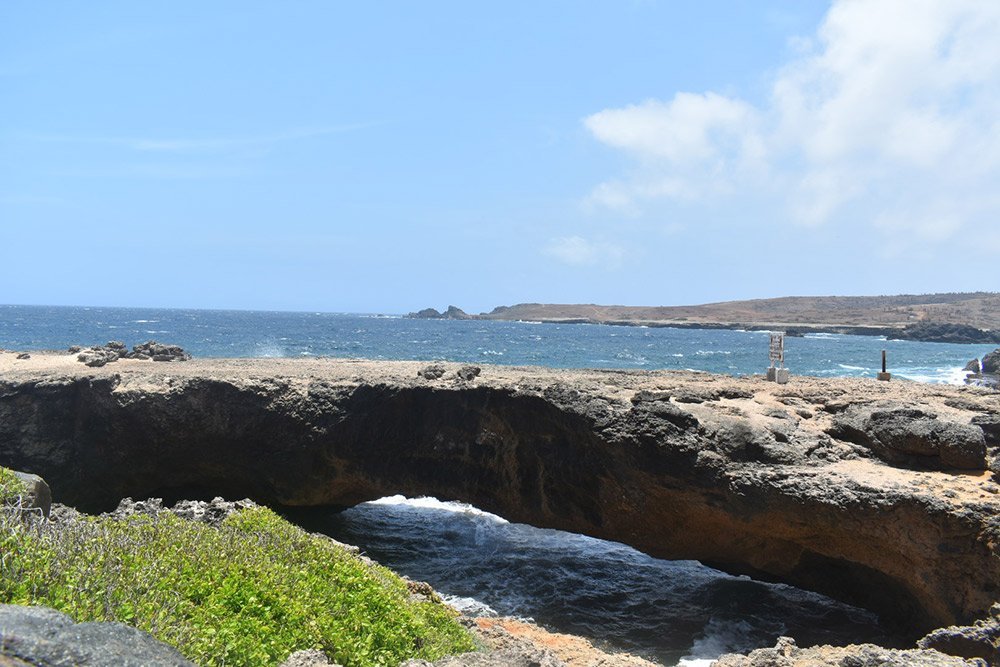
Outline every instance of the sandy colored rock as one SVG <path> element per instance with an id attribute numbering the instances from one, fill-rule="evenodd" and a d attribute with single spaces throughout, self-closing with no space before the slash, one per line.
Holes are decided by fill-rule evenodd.
<path id="1" fill-rule="evenodd" d="M 973 624 L 1000 596 L 1000 488 L 990 470 L 923 469 L 902 461 L 887 463 L 872 448 L 831 435 L 835 419 L 859 406 L 881 410 L 917 407 L 946 431 L 982 428 L 971 420 L 1000 414 L 1000 393 L 973 388 L 853 379 L 792 378 L 789 384 L 688 372 L 583 371 L 487 366 L 472 384 L 457 377 L 460 364 L 442 364 L 447 372 L 431 380 L 417 374 L 427 363 L 320 359 L 197 359 L 177 365 L 128 360 L 90 369 L 67 355 L 34 354 L 24 362 L 0 353 L 0 464 L 43 474 L 60 501 L 93 509 L 113 509 L 122 497 L 198 493 L 292 505 L 350 505 L 396 493 L 462 500 L 511 520 L 624 542 L 657 557 L 697 559 L 727 571 L 762 576 L 825 592 L 895 617 L 916 639 L 935 627 Z M 996 461 L 996 440 L 986 440 L 988 459 Z"/>

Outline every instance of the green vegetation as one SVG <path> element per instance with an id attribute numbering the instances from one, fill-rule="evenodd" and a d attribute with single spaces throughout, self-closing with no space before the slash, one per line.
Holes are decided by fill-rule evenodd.
<path id="1" fill-rule="evenodd" d="M 264 508 L 250 508 L 231 515 L 218 528 L 166 514 L 118 519 L 88 517 L 60 526 L 22 522 L 9 511 L 0 514 L 0 602 L 52 606 L 79 620 L 117 620 L 139 627 L 177 648 L 195 663 L 211 665 L 274 665 L 296 650 L 316 647 L 344 666 L 395 665 L 411 656 L 433 660 L 447 654 L 473 650 L 472 639 L 444 605 L 411 599 L 404 581 L 389 570 L 366 562 L 322 537 L 309 534 Z"/>
<path id="2" fill-rule="evenodd" d="M 18 497 L 27 492 L 27 485 L 10 470 L 0 466 L 0 505 L 4 505 L 17 501 Z"/>

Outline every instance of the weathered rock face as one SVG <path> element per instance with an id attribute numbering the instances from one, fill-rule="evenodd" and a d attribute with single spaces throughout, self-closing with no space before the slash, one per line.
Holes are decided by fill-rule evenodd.
<path id="1" fill-rule="evenodd" d="M 1000 374 L 1000 348 L 983 356 L 981 364 L 981 372 L 985 374 Z"/>
<path id="2" fill-rule="evenodd" d="M 748 655 L 728 654 L 713 663 L 712 667 L 987 667 L 985 663 L 977 660 L 969 661 L 934 650 L 922 649 L 894 650 L 868 644 L 842 647 L 821 646 L 803 649 L 796 646 L 792 638 L 780 637 L 775 647 L 755 650 Z"/>
<path id="3" fill-rule="evenodd" d="M 935 649 L 948 654 L 968 658 L 981 658 L 989 665 L 1000 665 L 1000 603 L 991 608 L 990 615 L 971 626 L 954 626 L 938 629 L 930 633 L 917 643 L 922 648 Z"/>
<path id="4" fill-rule="evenodd" d="M 885 461 L 938 469 L 985 470 L 988 466 L 983 429 L 978 426 L 939 421 L 935 414 L 918 409 L 900 406 L 889 409 L 874 409 L 870 406 L 854 406 L 849 410 L 836 416 L 829 434 L 835 437 L 867 447 Z"/>
<path id="5" fill-rule="evenodd" d="M 834 418 L 865 405 L 927 404 L 912 420 L 929 420 L 939 449 L 952 435 L 982 443 L 982 429 L 970 425 L 971 416 L 1000 413 L 1000 396 L 986 392 L 856 380 L 804 380 L 786 386 L 702 374 L 550 371 L 535 369 L 485 367 L 473 385 L 457 377 L 458 364 L 445 364 L 447 372 L 431 380 L 416 374 L 425 364 L 407 362 L 222 360 L 160 365 L 126 360 L 108 368 L 88 369 L 76 363 L 51 369 L 5 370 L 0 381 L 0 464 L 44 474 L 60 501 L 91 510 L 112 509 L 122 497 L 248 497 L 273 504 L 346 506 L 396 493 L 463 500 L 509 519 L 623 542 L 661 558 L 695 558 L 729 571 L 785 581 L 874 608 L 902 622 L 915 638 L 937 626 L 974 622 L 1000 595 L 1000 491 L 985 472 L 930 472 L 882 464 L 865 445 L 830 434 Z M 889 436 L 872 426 L 881 445 Z"/>
<path id="6" fill-rule="evenodd" d="M 76 623 L 68 616 L 47 607 L 28 607 L 0 604 L 0 665 L 74 665 L 96 667 L 196 667 L 172 647 L 158 641 L 146 633 L 121 623 Z"/>

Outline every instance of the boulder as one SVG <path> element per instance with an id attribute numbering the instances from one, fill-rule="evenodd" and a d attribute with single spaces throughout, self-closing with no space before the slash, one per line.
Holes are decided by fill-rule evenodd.
<path id="1" fill-rule="evenodd" d="M 418 371 L 418 376 L 428 380 L 435 380 L 440 378 L 445 374 L 446 370 L 444 366 L 440 364 L 433 364 L 425 367 Z"/>
<path id="2" fill-rule="evenodd" d="M 0 663 L 18 665 L 18 661 L 34 665 L 97 667 L 194 667 L 194 663 L 187 660 L 174 648 L 158 641 L 149 634 L 124 624 L 115 622 L 103 623 L 98 622 L 76 623 L 67 615 L 47 607 L 29 607 L 2 604 L 0 608 Z"/>
<path id="3" fill-rule="evenodd" d="M 481 371 L 480 367 L 472 365 L 466 365 L 459 368 L 456 374 L 458 378 L 464 381 L 471 381 L 480 375 Z"/>
<path id="4" fill-rule="evenodd" d="M 985 374 L 1000 374 L 1000 347 L 984 356 L 981 363 L 981 372 Z"/>
<path id="5" fill-rule="evenodd" d="M 52 496 L 50 488 L 43 478 L 34 474 L 17 471 L 11 471 L 26 485 L 27 489 L 23 502 L 23 508 L 28 509 L 39 509 L 44 517 L 48 517 L 50 512 L 52 501 Z"/>
<path id="6" fill-rule="evenodd" d="M 158 362 L 185 361 L 191 359 L 191 355 L 180 347 L 175 345 L 162 344 L 152 340 L 134 346 L 132 352 L 121 355 L 133 359 L 151 359 Z"/>
<path id="7" fill-rule="evenodd" d="M 835 416 L 828 434 L 836 438 L 864 446 L 879 458 L 891 463 L 936 469 L 987 470 L 986 446 L 983 429 L 976 425 L 940 421 L 935 414 L 918 409 L 900 406 L 880 409 L 857 407 Z"/>
<path id="8" fill-rule="evenodd" d="M 78 355 L 77 360 L 90 367 L 100 367 L 113 362 L 117 361 L 128 353 L 127 347 L 121 341 L 109 341 L 106 345 L 100 346 L 95 346 L 82 350 Z"/>
<path id="9" fill-rule="evenodd" d="M 977 375 L 981 373 L 981 367 L 979 359 L 976 358 L 969 361 L 965 366 L 963 370 Z"/>
<path id="10" fill-rule="evenodd" d="M 919 641 L 918 646 L 925 649 L 933 649 L 951 655 L 969 659 L 981 658 L 989 665 L 1000 665 L 1000 604 L 995 604 L 992 609 L 989 617 L 981 620 L 970 626 L 951 626 L 934 630 Z"/>
<path id="11" fill-rule="evenodd" d="M 975 416 L 971 419 L 971 424 L 982 429 L 987 442 L 992 445 L 1000 445 L 1000 414 L 996 413 L 989 413 Z"/>
<path id="12" fill-rule="evenodd" d="M 279 667 L 340 667 L 338 663 L 335 663 L 329 660 L 325 653 L 317 649 L 309 649 L 297 651 L 291 654 Z"/>

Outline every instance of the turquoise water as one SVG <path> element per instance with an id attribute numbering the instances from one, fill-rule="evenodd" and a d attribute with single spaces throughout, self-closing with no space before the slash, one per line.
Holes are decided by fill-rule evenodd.
<path id="1" fill-rule="evenodd" d="M 198 357 L 281 357 L 324 356 L 384 359 L 450 360 L 463 362 L 577 368 L 686 369 L 733 374 L 761 373 L 767 366 L 768 333 L 756 332 L 488 321 L 415 320 L 394 316 L 314 313 L 23 306 L 0 306 L 0 347 L 19 350 L 54 349 L 119 340 L 131 345 L 151 339 L 180 345 Z M 962 382 L 961 368 L 973 357 L 980 357 L 996 346 L 887 341 L 876 337 L 819 334 L 786 339 L 786 364 L 793 373 L 818 376 L 874 376 L 885 348 L 893 376 L 928 382 Z"/>

